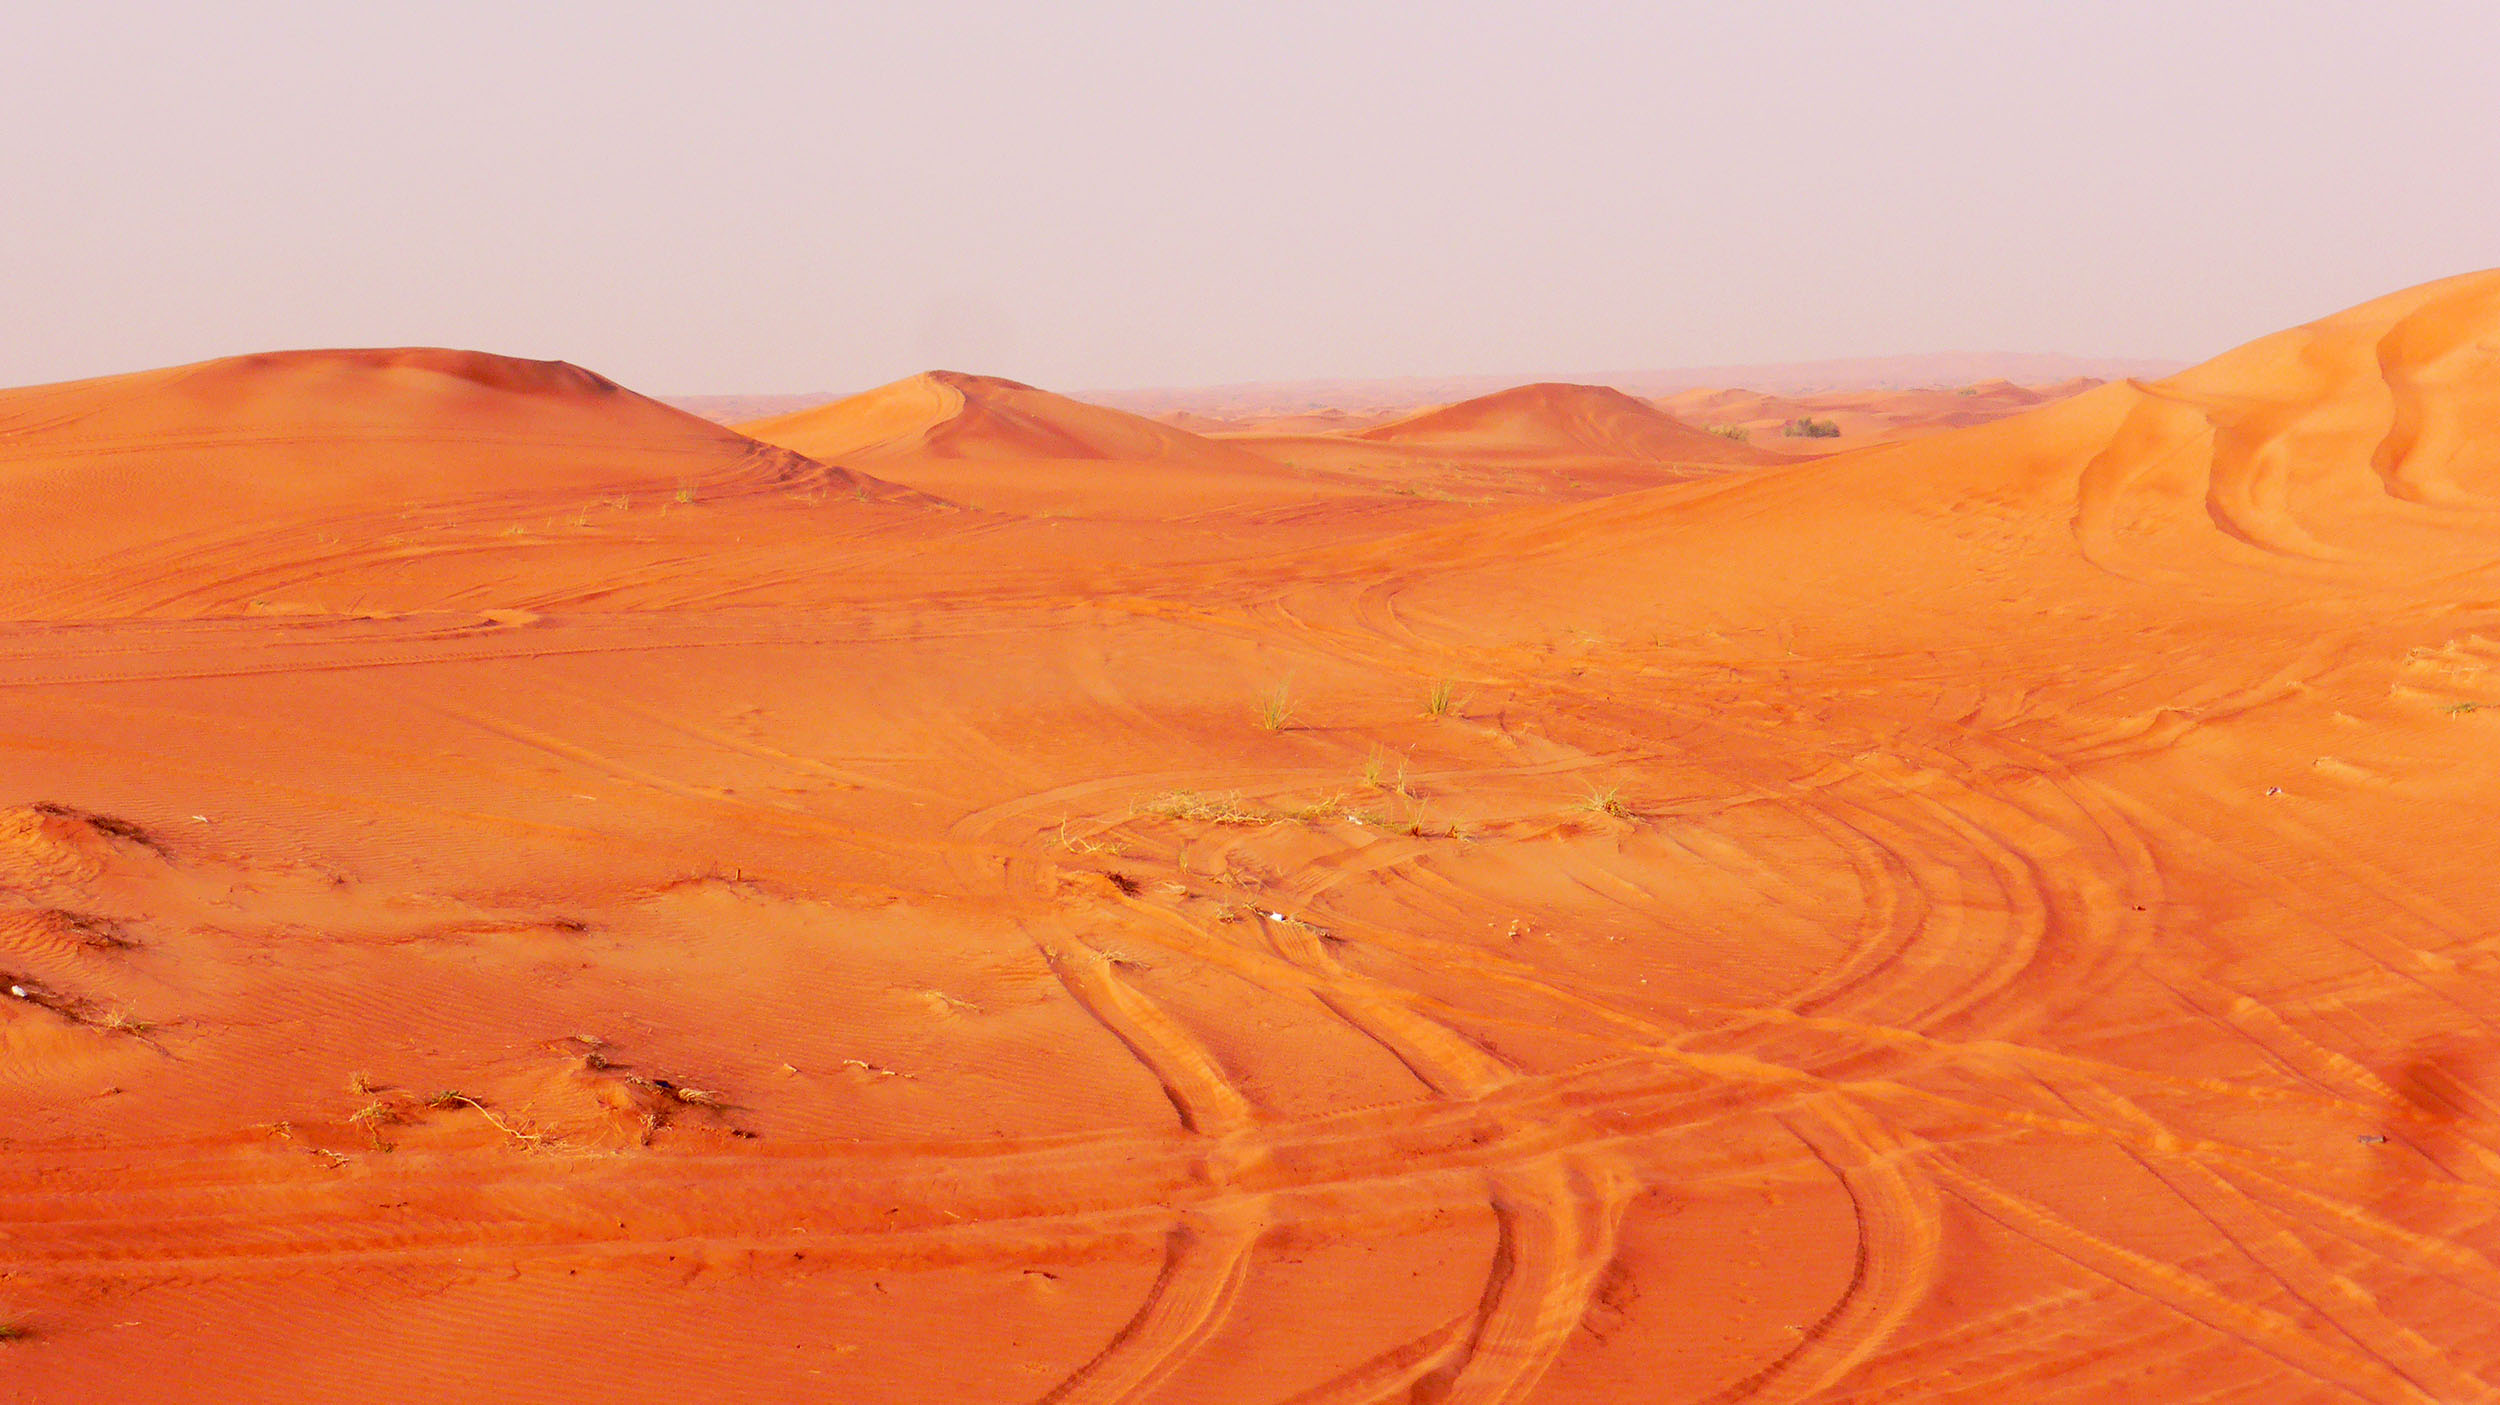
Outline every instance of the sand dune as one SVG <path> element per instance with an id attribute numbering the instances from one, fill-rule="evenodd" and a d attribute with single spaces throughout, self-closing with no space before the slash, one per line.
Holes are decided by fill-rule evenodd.
<path id="1" fill-rule="evenodd" d="M 799 493 L 889 504 L 915 496 L 891 485 L 761 444 L 636 394 L 572 365 L 435 349 L 274 352 L 118 377 L 0 392 L 0 506 L 28 533 L 0 563 L 0 610 L 24 617 L 97 610 L 117 612 L 230 610 L 318 578 L 332 594 L 372 574 L 451 574 L 429 589 L 455 594 L 503 573 L 552 511 L 580 524 L 674 501 Z"/>
<path id="2" fill-rule="evenodd" d="M 1660 401 L 1665 410 L 1696 424 L 1742 430 L 1753 446 L 1776 452 L 1818 454 L 1921 437 L 1947 429 L 1970 427 L 2079 394 L 2104 382 L 2087 378 L 2037 386 L 2019 385 L 1999 379 L 1950 389 L 1840 391 L 1792 396 L 1739 389 L 1689 390 Z M 1827 439 L 1785 434 L 1793 421 L 1816 420 L 1839 433 Z"/>
<path id="3" fill-rule="evenodd" d="M 934 370 L 822 406 L 737 426 L 741 433 L 830 462 L 863 463 L 932 492 L 1006 510 L 1114 509 L 1144 503 L 1151 514 L 1217 507 L 1226 501 L 1273 498 L 1279 490 L 1309 497 L 1315 485 L 1295 482 L 1270 460 L 1176 427 L 1003 379 Z M 1101 469 L 1113 462 L 1154 467 L 1125 481 L 1105 477 Z M 1071 466 L 1055 472 L 1035 472 L 1039 462 Z"/>
<path id="4" fill-rule="evenodd" d="M 2489 370 L 2490 328 L 2500 324 L 2500 277 L 2474 275 L 2404 292 L 2249 345 L 2164 381 L 2111 383 L 2013 418 L 1734 480 L 1708 492 L 1672 489 L 1613 501 L 1548 525 L 1523 517 L 1471 529 L 1494 535 L 1557 533 L 1600 560 L 1649 533 L 1687 534 L 1729 550 L 1759 549 L 1811 556 L 1814 572 L 1744 584 L 1763 593 L 1741 609 L 1758 614 L 1797 609 L 1801 618 L 1885 617 L 1887 630 L 1921 630 L 1930 624 L 1892 599 L 1856 601 L 1847 580 L 1931 581 L 1938 594 L 1965 593 L 1975 572 L 2015 570 L 2026 585 L 2083 574 L 2239 602 L 2281 594 L 2289 580 L 2333 588 L 2415 584 L 2429 575 L 2476 570 L 2492 561 L 2491 511 L 2500 507 L 2500 454 L 2474 428 L 2500 412 Z"/>
<path id="5" fill-rule="evenodd" d="M 1681 483 L 1622 454 L 1682 438 L 1604 397 L 1534 387 L 1396 436 L 1209 441 L 1001 383 L 930 377 L 863 398 L 800 444 L 876 480 L 690 421 L 572 369 L 429 353 L 306 354 L 0 394 L 0 492 L 36 529 L 1 549 L 0 699 L 0 1260 L 7 1388 L 29 1399 L 763 1399 L 1243 1402 L 2481 1400 L 2500 1387 L 2500 909 L 2481 856 L 2500 791 L 2500 272 L 2414 288 L 2157 379 L 2071 394 L 1979 387 L 2000 418 L 1798 462 L 1714 462 Z M 910 496 L 943 477 L 1062 515 Z M 582 496 L 614 491 L 629 507 L 573 525 Z M 1607 461 L 1636 492 L 1568 481 Z M 1280 468 L 1306 440 L 1350 457 Z"/>
<path id="6" fill-rule="evenodd" d="M 1682 368 L 1503 376 L 1471 375 L 1253 383 L 1206 387 L 1106 390 L 1083 393 L 1087 400 L 1157 417 L 1183 412 L 1230 420 L 1275 418 L 1334 409 L 1365 413 L 1413 410 L 1492 394 L 1523 383 L 1550 381 L 1601 384 L 1644 398 L 1668 398 L 1700 388 L 1739 386 L 1784 396 L 1912 390 L 1999 380 L 2038 385 L 2074 380 L 2160 377 L 2182 368 L 2183 361 L 2146 358 L 2098 358 L 2036 353 L 1937 353 L 1802 362 L 1724 364 Z M 711 406 L 722 398 L 671 402 Z"/>
<path id="7" fill-rule="evenodd" d="M 1481 504 L 1537 498 L 1579 500 L 1699 478 L 1791 457 L 1758 449 L 1676 420 L 1656 407 L 1607 387 L 1541 384 L 1513 388 L 1467 401 L 1392 417 L 1296 416 L 1240 424 L 1216 436 L 1274 461 L 1387 491 L 1423 493 Z"/>
<path id="8" fill-rule="evenodd" d="M 1513 388 L 1356 432 L 1355 438 L 1387 443 L 1506 450 L 1557 450 L 1628 459 L 1725 464 L 1755 464 L 1768 458 L 1747 446 L 1684 423 L 1652 405 L 1608 387 L 1546 383 Z"/>
<path id="9" fill-rule="evenodd" d="M 1252 464 L 1244 454 L 1177 428 L 1002 379 L 935 370 L 823 406 L 739 426 L 749 436 L 830 460 L 917 456 L 972 459 L 1217 462 L 1239 466 Z"/>

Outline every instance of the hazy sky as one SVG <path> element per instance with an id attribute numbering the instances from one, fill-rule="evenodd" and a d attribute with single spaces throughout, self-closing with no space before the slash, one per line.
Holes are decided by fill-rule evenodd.
<path id="1" fill-rule="evenodd" d="M 853 389 L 938 364 L 1074 388 L 1417 373 L 1548 373 L 1958 349 L 2193 357 L 2418 281 L 2500 263 L 2500 4 L 2012 2 L 1607 4 L 1137 4 L 341 3 L 173 5 L 17 0 L 0 22 L 0 384 L 63 379 L 273 347 L 429 343 L 573 360 L 655 393 Z"/>

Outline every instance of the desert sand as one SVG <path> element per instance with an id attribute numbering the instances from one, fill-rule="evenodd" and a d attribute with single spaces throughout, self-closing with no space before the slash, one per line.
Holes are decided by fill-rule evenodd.
<path id="1" fill-rule="evenodd" d="M 1841 406 L 1843 441 L 1738 443 L 1707 428 L 1799 412 L 1769 396 L 1657 404 L 1598 387 L 1530 386 L 1398 419 L 1205 434 L 1010 382 L 944 371 L 732 431 L 565 365 L 429 350 L 291 352 L 0 394 L 0 1070 L 0 1396 L 15 1400 L 834 1400 L 852 1402 L 2475 1401 L 2500 1391 L 2500 902 L 2486 854 L 2500 811 L 2500 271 L 2409 289 L 2160 379 Z"/>

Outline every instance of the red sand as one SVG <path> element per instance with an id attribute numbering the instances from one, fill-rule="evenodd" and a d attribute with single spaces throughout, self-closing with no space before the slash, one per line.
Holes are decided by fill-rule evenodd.
<path id="1" fill-rule="evenodd" d="M 2155 383 L 2120 382 L 1974 427 L 1768 468 L 1547 387 L 1312 454 L 1198 436 L 1003 382 L 935 375 L 735 435 L 567 367 L 445 352 L 297 353 L 0 394 L 0 696 L 0 1198 L 0 1384 L 21 1400 L 357 1399 L 1331 1402 L 2491 1399 L 2500 1354 L 2500 903 L 2481 857 L 2500 787 L 2500 273 L 2415 288 Z"/>

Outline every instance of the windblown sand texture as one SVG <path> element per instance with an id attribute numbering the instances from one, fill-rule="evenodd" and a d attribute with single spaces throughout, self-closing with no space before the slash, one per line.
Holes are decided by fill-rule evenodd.
<path id="1" fill-rule="evenodd" d="M 750 1400 L 1108 1402 L 2482 1401 L 2500 1381 L 2500 603 L 2500 272 L 2402 292 L 2155 382 L 2118 381 L 1981 422 L 1796 462 L 1616 392 L 1542 385 L 1351 432 L 1211 438 L 1006 382 L 940 372 L 732 433 L 565 366 L 436 351 L 283 353 L 0 396 L 0 1149 L 0 1394 L 18 1400 Z"/>

